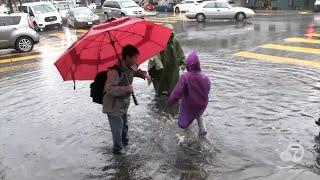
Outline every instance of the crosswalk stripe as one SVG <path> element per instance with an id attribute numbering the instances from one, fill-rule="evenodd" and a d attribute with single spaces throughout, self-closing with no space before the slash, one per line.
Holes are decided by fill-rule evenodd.
<path id="1" fill-rule="evenodd" d="M 316 39 L 299 38 L 288 38 L 284 40 L 287 42 L 296 42 L 307 43 L 320 44 L 320 40 Z"/>
<path id="2" fill-rule="evenodd" d="M 312 54 L 316 54 L 320 55 L 320 49 L 318 48 L 311 48 L 301 47 L 293 46 L 283 45 L 271 44 L 267 44 L 260 47 L 270 49 L 272 49 L 288 51 L 295 52 L 308 53 Z"/>
<path id="3" fill-rule="evenodd" d="M 282 57 L 269 55 L 257 53 L 251 52 L 243 51 L 233 54 L 236 56 L 248 58 L 262 60 L 270 61 L 280 63 L 284 63 L 296 65 L 307 67 L 320 68 L 320 61 L 314 61 L 298 59 Z"/>
<path id="4" fill-rule="evenodd" d="M 305 34 L 305 36 L 310 37 L 320 37 L 320 33 L 312 33 L 308 34 Z"/>

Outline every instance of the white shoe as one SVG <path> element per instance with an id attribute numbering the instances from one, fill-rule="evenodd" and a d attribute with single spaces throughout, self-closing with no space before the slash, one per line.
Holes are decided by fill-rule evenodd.
<path id="1" fill-rule="evenodd" d="M 177 134 L 175 135 L 178 142 L 178 145 L 182 145 L 180 144 L 184 143 L 185 139 L 185 136 L 181 136 L 180 134 Z"/>

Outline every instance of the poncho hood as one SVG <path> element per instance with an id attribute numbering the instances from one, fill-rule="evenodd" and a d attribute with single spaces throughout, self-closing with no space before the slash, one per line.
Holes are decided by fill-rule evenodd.
<path id="1" fill-rule="evenodd" d="M 194 50 L 188 55 L 186 63 L 186 67 L 188 71 L 188 72 L 195 71 L 201 71 L 200 62 L 196 51 Z"/>

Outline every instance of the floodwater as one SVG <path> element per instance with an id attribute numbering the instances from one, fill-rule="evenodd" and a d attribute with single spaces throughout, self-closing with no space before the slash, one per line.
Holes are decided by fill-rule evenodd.
<path id="1" fill-rule="evenodd" d="M 207 140 L 200 140 L 194 136 L 178 146 L 175 134 L 182 134 L 177 125 L 177 107 L 168 110 L 165 97 L 156 96 L 151 86 L 141 80 L 134 81 L 135 90 L 140 106 L 132 104 L 129 109 L 130 145 L 124 156 L 114 157 L 111 152 L 112 144 L 110 130 L 106 115 L 101 112 L 101 106 L 91 102 L 89 94 L 89 82 L 78 82 L 74 91 L 72 82 L 63 82 L 53 64 L 60 53 L 47 48 L 42 50 L 40 59 L 12 65 L 0 65 L 0 68 L 20 65 L 26 67 L 18 69 L 14 68 L 0 74 L 0 180 L 49 180 L 64 179 L 68 180 L 91 179 L 182 179 L 207 179 L 211 180 L 260 179 L 279 177 L 294 178 L 302 176 L 306 179 L 319 178 L 320 171 L 315 162 L 320 156 L 319 128 L 313 122 L 320 117 L 320 69 L 237 57 L 232 55 L 239 51 L 251 51 L 301 59 L 320 60 L 319 56 L 293 52 L 263 49 L 257 46 L 269 43 L 282 43 L 285 38 L 303 36 L 315 18 L 311 16 L 299 16 L 282 18 L 257 18 L 244 23 L 226 22 L 209 22 L 205 24 L 199 24 L 192 22 L 180 22 L 175 25 L 176 32 L 186 53 L 195 48 L 199 51 L 203 71 L 209 75 L 212 82 L 212 90 L 207 110 L 203 116 L 208 128 Z M 38 46 L 43 46 L 51 41 L 59 46 L 60 40 L 43 32 L 42 37 L 49 37 Z M 295 46 L 311 46 L 310 44 L 294 43 Z M 320 28 L 313 23 L 313 30 L 320 32 Z M 320 48 L 320 44 L 312 44 L 312 48 Z M 193 125 L 193 133 L 197 133 L 196 125 Z M 289 152 L 290 147 L 296 154 Z M 144 63 L 142 69 L 147 67 Z"/>

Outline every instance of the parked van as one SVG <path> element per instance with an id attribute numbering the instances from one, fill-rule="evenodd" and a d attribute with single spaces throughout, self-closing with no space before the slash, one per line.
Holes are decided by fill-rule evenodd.
<path id="1" fill-rule="evenodd" d="M 61 28 L 62 26 L 62 19 L 60 14 L 55 7 L 51 2 L 35 2 L 31 3 L 26 3 L 21 6 L 19 6 L 19 10 L 23 12 L 28 13 L 31 17 L 33 21 L 34 25 L 36 29 L 42 31 L 50 27 L 56 27 Z"/>
<path id="2" fill-rule="evenodd" d="M 66 21 L 67 20 L 67 16 L 68 12 L 72 10 L 74 8 L 72 4 L 68 2 L 63 2 L 63 1 L 61 2 L 54 2 L 54 4 L 56 8 L 60 14 L 63 21 Z"/>
<path id="3" fill-rule="evenodd" d="M 135 16 L 140 18 L 144 18 L 146 15 L 146 13 L 144 9 L 138 5 L 132 0 L 106 0 L 103 5 L 102 7 L 102 11 L 105 15 L 107 18 L 123 16 Z"/>

